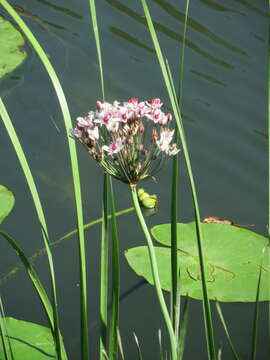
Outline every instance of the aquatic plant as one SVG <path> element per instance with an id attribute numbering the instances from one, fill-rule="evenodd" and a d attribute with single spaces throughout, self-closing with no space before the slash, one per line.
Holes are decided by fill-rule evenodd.
<path id="1" fill-rule="evenodd" d="M 136 98 L 132 98 L 125 102 L 121 103 L 117 101 L 110 103 L 97 101 L 97 111 L 90 111 L 86 117 L 78 117 L 76 127 L 70 131 L 72 136 L 80 141 L 87 149 L 89 153 L 104 169 L 109 174 L 125 183 L 135 186 L 142 180 L 153 176 L 159 169 L 166 155 L 173 156 L 179 152 L 175 143 L 171 144 L 173 139 L 174 131 L 169 126 L 172 121 L 172 114 L 166 114 L 161 110 L 162 102 L 158 98 L 147 101 L 140 101 Z"/>
<path id="2" fill-rule="evenodd" d="M 170 339 L 172 359 L 176 360 L 177 356 L 177 345 L 172 324 L 162 292 L 158 271 L 156 256 L 151 236 L 145 223 L 140 206 L 136 189 L 137 184 L 142 180 L 152 177 L 159 169 L 166 155 L 171 156 L 176 155 L 179 151 L 175 143 L 171 144 L 173 139 L 174 131 L 169 126 L 172 121 L 172 114 L 166 114 L 161 110 L 162 102 L 157 98 L 147 101 L 140 101 L 136 98 L 132 98 L 125 102 L 121 103 L 117 101 L 110 103 L 97 101 L 96 107 L 97 111 L 90 111 L 87 117 L 78 117 L 76 127 L 71 130 L 71 135 L 85 146 L 91 156 L 103 167 L 106 172 L 122 182 L 130 185 L 132 199 L 138 220 L 144 233 L 148 248 L 151 264 L 152 273 L 160 306 Z"/>

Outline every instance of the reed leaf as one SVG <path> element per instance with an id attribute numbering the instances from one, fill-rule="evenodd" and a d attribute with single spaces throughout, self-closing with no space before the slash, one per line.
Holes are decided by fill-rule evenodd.
<path id="1" fill-rule="evenodd" d="M 139 360 L 143 360 L 140 346 L 137 335 L 136 335 L 134 331 L 133 334 L 135 341 L 137 350 L 138 358 Z"/>
<path id="2" fill-rule="evenodd" d="M 47 232 L 42 228 L 43 235 L 44 237 L 45 247 L 49 265 L 49 269 L 52 294 L 52 301 L 53 319 L 54 337 L 55 345 L 57 356 L 57 360 L 62 360 L 61 338 L 59 323 L 58 311 L 57 296 L 55 278 L 55 274 L 53 260 L 51 251 L 50 247 L 50 243 Z"/>
<path id="3" fill-rule="evenodd" d="M 178 360 L 182 360 L 183 358 L 186 340 L 188 324 L 189 308 L 189 299 L 188 294 L 185 298 L 181 319 L 180 329 L 178 343 Z"/>
<path id="4" fill-rule="evenodd" d="M 77 219 L 79 239 L 80 278 L 81 302 L 81 326 L 82 340 L 81 345 L 83 357 L 84 360 L 88 360 L 89 356 L 88 323 L 87 307 L 86 264 L 85 247 L 83 225 L 83 219 L 82 202 L 80 182 L 78 163 L 77 159 L 76 146 L 74 140 L 70 138 L 69 134 L 72 124 L 70 114 L 65 96 L 60 82 L 53 67 L 50 62 L 45 52 L 42 48 L 29 28 L 18 14 L 6 0 L 1 0 L 1 4 L 18 25 L 34 48 L 46 70 L 51 80 L 57 95 L 63 116 L 66 132 L 68 144 L 71 163 L 74 187 Z"/>
<path id="5" fill-rule="evenodd" d="M 263 260 L 265 252 L 265 247 L 262 252 L 261 265 L 260 263 L 258 281 L 257 285 L 256 298 L 253 321 L 252 340 L 251 357 L 251 360 L 256 360 L 257 346 L 258 331 L 259 319 L 259 311 L 260 293 L 262 270 Z"/>
<path id="6" fill-rule="evenodd" d="M 89 0 L 90 6 L 91 17 L 92 21 L 93 29 L 95 40 L 97 52 L 99 68 L 100 77 L 100 81 L 102 94 L 103 101 L 105 101 L 105 91 L 104 82 L 103 67 L 102 62 L 101 49 L 99 35 L 97 17 L 96 15 L 95 0 Z"/>
<path id="7" fill-rule="evenodd" d="M 103 205 L 102 228 L 101 242 L 100 265 L 100 320 L 100 331 L 99 358 L 104 360 L 104 350 L 106 350 L 108 331 L 107 327 L 107 323 L 108 293 L 109 286 L 108 281 L 108 261 L 109 253 L 108 218 L 108 194 L 109 190 L 108 185 L 108 175 L 104 173 L 103 194 Z"/>
<path id="8" fill-rule="evenodd" d="M 0 234 L 8 243 L 15 251 L 19 257 L 32 283 L 39 297 L 44 309 L 50 327 L 53 335 L 54 335 L 54 316 L 53 309 L 51 303 L 43 286 L 36 272 L 29 261 L 27 257 L 16 241 L 8 234 L 0 230 Z M 61 354 L 63 360 L 67 360 L 67 356 L 65 350 L 63 342 L 62 337 L 60 337 L 61 344 L 62 356 Z"/>
<path id="9" fill-rule="evenodd" d="M 109 249 L 108 244 L 108 198 L 109 186 L 108 179 L 109 175 L 104 172 L 103 193 L 103 211 L 102 222 L 101 245 L 101 259 L 100 290 L 100 333 L 99 358 L 104 360 L 104 350 L 106 350 L 107 334 L 108 331 L 107 326 L 107 318 L 108 296 L 108 253 Z M 97 52 L 99 67 L 100 79 L 100 83 L 103 101 L 105 101 L 105 92 L 103 70 L 101 51 L 96 10 L 95 4 L 95 0 L 89 0 L 90 8 L 90 12 L 95 40 Z"/>
<path id="10" fill-rule="evenodd" d="M 3 350 L 5 358 L 2 360 L 14 360 L 11 344 L 8 334 L 5 318 L 4 310 L 2 300 L 0 295 L 0 334 L 2 345 Z"/>
<path id="11" fill-rule="evenodd" d="M 200 216 L 199 207 L 197 199 L 196 189 L 188 150 L 180 111 L 179 107 L 174 98 L 174 91 L 171 85 L 168 73 L 162 53 L 147 4 L 145 0 L 141 0 L 144 12 L 150 33 L 156 52 L 165 84 L 172 107 L 179 133 L 183 149 L 183 151 L 187 167 L 193 202 L 195 215 L 197 238 L 197 242 L 199 257 L 201 277 L 202 281 L 203 303 L 205 327 L 208 355 L 209 360 L 216 360 L 216 355 L 211 311 L 207 288 L 205 273 L 202 229 L 200 225 Z"/>
<path id="12" fill-rule="evenodd" d="M 270 245 L 270 21 L 268 20 L 269 21 L 268 26 L 268 231 L 269 247 Z M 268 334 L 269 342 L 268 340 L 269 346 L 269 354 L 270 352 L 270 301 L 268 304 Z M 268 18 L 269 20 L 270 10 L 270 0 L 268 2 Z M 269 291 L 270 293 L 270 289 L 269 287 Z"/>
<path id="13" fill-rule="evenodd" d="M 13 276 L 21 269 L 23 268 L 23 264 L 19 264 L 13 268 L 8 272 L 1 275 L 0 280 L 0 286 L 7 281 Z M 57 239 L 51 242 L 50 245 L 51 248 L 56 246 L 58 245 L 63 241 L 70 238 L 78 233 L 78 229 L 74 229 Z M 46 252 L 45 248 L 42 248 L 32 255 L 28 257 L 29 262 L 32 263 L 39 257 L 45 254 Z M 103 219 L 102 217 L 97 219 L 96 219 L 84 225 L 84 230 L 88 229 L 98 224 L 102 223 Z M 115 216 L 120 216 L 128 213 L 134 210 L 134 209 L 135 208 L 132 207 L 116 212 Z M 108 220 L 112 219 L 111 218 L 111 214 L 108 215 Z"/>
<path id="14" fill-rule="evenodd" d="M 233 343 L 227 327 L 222 311 L 221 307 L 218 301 L 215 302 L 215 303 L 217 311 L 218 314 L 223 327 L 229 344 L 231 349 L 234 360 L 240 360 L 240 359 L 236 351 L 235 347 Z"/>
<path id="15" fill-rule="evenodd" d="M 110 188 L 110 198 L 112 218 L 112 306 L 110 318 L 110 323 L 109 346 L 109 356 L 110 360 L 117 360 L 118 356 L 118 338 L 117 331 L 118 333 L 119 311 L 119 306 L 120 284 L 120 275 L 119 252 L 119 243 L 117 226 L 115 212 L 115 203 L 111 177 L 109 178 Z"/>

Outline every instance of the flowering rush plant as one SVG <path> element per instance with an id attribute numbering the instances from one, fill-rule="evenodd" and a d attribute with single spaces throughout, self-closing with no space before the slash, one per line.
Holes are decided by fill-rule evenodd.
<path id="1" fill-rule="evenodd" d="M 76 127 L 71 130 L 71 135 L 85 146 L 89 153 L 104 169 L 109 174 L 125 183 L 135 186 L 142 180 L 153 176 L 158 171 L 165 156 L 171 156 L 176 155 L 179 151 L 175 143 L 171 144 L 175 132 L 168 127 L 172 121 L 172 115 L 163 113 L 161 109 L 163 104 L 158 98 L 147 101 L 140 101 L 134 97 L 125 102 L 121 103 L 117 101 L 110 103 L 97 101 L 96 107 L 96 111 L 90 111 L 86 117 L 78 117 Z"/>

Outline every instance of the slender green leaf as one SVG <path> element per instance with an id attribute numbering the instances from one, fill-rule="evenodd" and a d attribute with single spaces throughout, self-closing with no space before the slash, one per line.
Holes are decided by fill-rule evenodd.
<path id="1" fill-rule="evenodd" d="M 233 343 L 228 330 L 224 317 L 222 313 L 222 310 L 220 305 L 217 300 L 215 303 L 216 307 L 220 320 L 222 324 L 228 341 L 232 352 L 233 358 L 236 360 L 240 360 L 240 359 L 236 351 Z"/>
<path id="2" fill-rule="evenodd" d="M 45 242 L 45 247 L 48 260 L 51 286 L 52 294 L 52 298 L 53 320 L 54 338 L 57 357 L 58 360 L 62 360 L 62 355 L 63 351 L 61 348 L 61 338 L 59 325 L 57 298 L 55 279 L 55 276 L 53 260 L 51 250 L 49 244 L 49 240 L 47 232 L 42 228 L 43 233 Z"/>
<path id="3" fill-rule="evenodd" d="M 204 262 L 203 239 L 202 230 L 200 224 L 200 215 L 196 192 L 195 184 L 192 171 L 190 159 L 185 138 L 184 129 L 182 124 L 182 120 L 178 104 L 175 102 L 173 93 L 165 63 L 153 24 L 149 10 L 145 0 L 141 0 L 148 26 L 156 52 L 168 94 L 173 110 L 180 136 L 184 155 L 188 171 L 189 180 L 192 193 L 193 202 L 195 215 L 197 236 L 197 243 L 199 254 L 199 259 L 202 282 L 204 316 L 208 355 L 209 359 L 214 360 L 216 359 L 216 355 L 213 329 L 211 312 L 205 275 Z"/>
<path id="4" fill-rule="evenodd" d="M 11 121 L 8 114 L 4 104 L 0 97 L 0 114 L 5 126 L 18 158 L 24 174 L 36 209 L 38 216 L 40 222 L 47 233 L 47 228 L 45 218 L 40 200 L 39 196 L 32 174 L 26 158 L 18 137 Z"/>
<path id="5" fill-rule="evenodd" d="M 106 349 L 107 333 L 107 324 L 108 290 L 108 223 L 108 193 L 109 189 L 108 178 L 109 175 L 105 173 L 104 175 L 103 192 L 103 219 L 102 223 L 101 246 L 101 264 L 100 287 L 100 353 L 99 355 L 100 359 L 104 358 L 104 350 Z M 102 96 L 103 101 L 105 101 L 105 95 L 104 82 L 102 60 L 100 43 L 98 27 L 95 4 L 95 0 L 90 0 L 90 9 L 92 24 L 95 40 L 99 65 L 100 81 Z"/>
<path id="6" fill-rule="evenodd" d="M 0 334 L 2 345 L 2 353 L 4 357 L 4 359 L 2 360 L 14 360 L 12 349 L 9 336 L 8 333 L 4 312 L 2 300 L 0 295 Z M 0 346 L 0 355 L 1 353 L 1 344 Z"/>
<path id="7" fill-rule="evenodd" d="M 16 266 L 17 267 L 12 268 L 9 272 L 2 274 L 0 278 L 0 286 L 3 284 L 16 274 L 19 270 L 23 269 L 23 265 L 21 263 Z M 78 232 L 77 228 L 57 239 L 58 240 L 53 241 L 50 243 L 50 247 L 54 247 L 58 245 L 63 241 L 70 238 L 78 233 Z M 45 248 L 42 248 L 28 258 L 29 262 L 32 263 L 39 257 L 45 254 L 46 252 Z M 103 218 L 99 218 L 95 220 L 88 223 L 83 226 L 85 230 L 90 228 L 100 223 L 102 223 Z M 135 208 L 132 207 L 119 211 L 114 215 L 119 216 L 120 216 L 130 212 L 134 210 L 134 209 Z M 110 220 L 112 215 L 108 215 L 108 220 Z"/>
<path id="8" fill-rule="evenodd" d="M 14 239 L 6 233 L 0 230 L 0 235 L 4 238 L 15 251 L 20 258 L 35 289 L 40 299 L 46 314 L 51 330 L 52 334 L 54 334 L 54 316 L 52 307 L 50 301 L 42 284 L 36 272 L 30 263 L 23 251 Z M 61 343 L 62 355 L 62 359 L 67 359 L 67 355 L 66 355 L 64 346 L 62 338 L 60 338 Z"/>
<path id="9" fill-rule="evenodd" d="M 105 99 L 104 79 L 103 72 L 102 59 L 101 52 L 100 41 L 99 37 L 98 24 L 97 20 L 95 4 L 95 0 L 89 0 L 90 6 L 91 16 L 93 28 L 93 32 L 94 32 L 96 46 L 98 58 L 99 68 L 100 77 L 100 81 L 102 93 L 103 102 Z"/>
<path id="10" fill-rule="evenodd" d="M 269 244 L 268 244 L 270 247 L 270 21 L 268 20 L 269 21 L 268 26 L 268 236 Z M 269 345 L 268 348 L 270 353 L 270 300 L 268 303 L 268 336 L 269 342 L 268 340 Z M 268 17 L 269 19 L 270 9 L 270 0 L 268 2 Z M 269 299 L 270 297 L 270 287 L 269 289 Z"/>
<path id="11" fill-rule="evenodd" d="M 159 329 L 158 332 L 159 349 L 160 351 L 160 360 L 164 360 L 164 354 L 162 342 L 162 336 L 161 329 Z"/>
<path id="12" fill-rule="evenodd" d="M 117 360 L 118 356 L 118 344 L 117 333 L 119 318 L 119 305 L 120 283 L 120 275 L 119 252 L 119 243 L 117 227 L 115 212 L 115 203 L 113 190 L 111 176 L 109 180 L 110 184 L 110 197 L 112 217 L 112 304 L 110 325 L 109 348 L 109 356 L 110 360 Z"/>
<path id="13" fill-rule="evenodd" d="M 104 358 L 104 350 L 106 350 L 107 338 L 107 319 L 108 297 L 108 291 L 109 287 L 108 280 L 108 256 L 109 251 L 108 236 L 108 193 L 109 189 L 108 184 L 108 175 L 104 173 L 103 194 L 103 211 L 102 226 L 101 247 L 101 251 L 100 258 L 101 256 L 100 265 L 101 270 L 100 273 L 100 349 L 100 353 L 99 355 L 100 359 Z"/>
<path id="14" fill-rule="evenodd" d="M 125 360 L 124 354 L 122 341 L 121 336 L 119 329 L 119 328 L 118 326 L 117 332 L 118 344 L 119 350 L 122 360 Z M 121 296 L 120 299 L 121 301 Z"/>
<path id="15" fill-rule="evenodd" d="M 188 294 L 185 298 L 181 319 L 180 330 L 179 335 L 179 339 L 178 344 L 179 342 L 178 353 L 178 359 L 181 360 L 183 359 L 184 352 L 186 340 L 187 330 L 188 326 L 189 306 L 189 299 Z"/>
<path id="16" fill-rule="evenodd" d="M 256 296 L 256 300 L 254 312 L 253 328 L 252 335 L 252 344 L 251 359 L 254 360 L 256 359 L 257 347 L 258 330 L 259 320 L 259 308 L 260 296 L 262 281 L 262 270 L 265 270 L 264 266 L 263 268 L 264 262 L 265 251 L 265 247 L 262 251 L 261 260 L 259 268 L 259 274 L 258 278 Z M 268 253 L 266 253 L 268 259 L 270 259 L 270 257 Z M 269 245 L 268 248 L 269 250 Z"/>
<path id="17" fill-rule="evenodd" d="M 1 0 L 1 4 L 18 25 L 30 42 L 41 60 L 50 78 L 55 89 L 62 112 L 65 126 L 69 149 L 73 178 L 75 194 L 76 208 L 79 238 L 80 278 L 81 302 L 81 313 L 82 351 L 84 360 L 88 360 L 89 356 L 89 346 L 87 304 L 87 287 L 85 245 L 84 239 L 83 222 L 82 200 L 81 195 L 80 181 L 77 157 L 75 141 L 70 138 L 69 134 L 72 127 L 71 119 L 66 99 L 59 80 L 54 69 L 49 61 L 48 57 L 31 31 L 22 19 L 10 5 L 6 0 Z M 45 228 L 42 221 L 41 222 L 44 228 Z"/>
<path id="18" fill-rule="evenodd" d="M 138 339 L 138 338 L 135 333 L 134 331 L 133 334 L 135 341 L 137 350 L 138 358 L 140 360 L 142 360 L 142 355 L 140 345 Z"/>

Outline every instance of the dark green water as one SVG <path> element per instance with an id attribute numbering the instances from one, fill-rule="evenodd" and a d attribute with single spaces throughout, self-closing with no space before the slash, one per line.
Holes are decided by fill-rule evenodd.
<path id="1" fill-rule="evenodd" d="M 185 59 L 183 105 L 184 122 L 197 186 L 202 217 L 214 215 L 242 224 L 256 224 L 254 230 L 266 236 L 267 212 L 267 48 L 268 25 L 267 1 L 235 0 L 195 0 L 191 2 Z M 30 50 L 29 58 L 17 71 L 0 83 L 0 90 L 29 160 L 40 192 L 52 240 L 76 227 L 71 173 L 62 118 L 51 84 L 37 56 Z M 70 1 L 28 0 L 19 3 L 28 12 L 24 18 L 48 54 L 61 80 L 73 118 L 87 113 L 101 96 L 96 53 L 89 15 L 88 1 Z M 123 100 L 134 96 L 143 99 L 159 97 L 169 106 L 161 75 L 139 1 L 105 0 L 96 3 L 104 61 L 106 97 L 108 101 Z M 4 127 L 0 122 L 1 166 L 1 183 L 12 189 L 16 197 L 16 207 L 1 227 L 15 237 L 29 256 L 42 247 L 41 233 L 25 181 Z M 121 302 L 121 330 L 127 359 L 137 359 L 132 332 L 136 332 L 141 344 L 144 359 L 158 359 L 157 331 L 162 324 L 154 289 L 144 284 Z M 54 250 L 62 327 L 66 344 L 72 360 L 79 359 L 79 316 L 78 255 L 76 238 L 65 241 Z M 176 75 L 183 30 L 184 14 L 184 2 L 153 0 L 149 3 L 163 50 Z M 0 287 L 7 315 L 35 322 L 46 324 L 39 302 L 24 272 L 20 271 Z M 86 222 L 100 217 L 101 211 L 102 171 L 82 148 L 78 148 Z M 97 358 L 98 279 L 100 229 L 97 227 L 86 233 L 87 241 L 89 285 L 89 318 L 93 359 Z M 254 306 L 245 304 L 223 304 L 225 317 L 242 359 L 249 359 Z M 136 284 L 139 280 L 128 267 L 124 258 L 124 250 L 145 243 L 133 213 L 118 219 L 121 244 L 121 288 L 123 292 Z M 202 307 L 200 302 L 192 300 L 186 354 L 186 359 L 206 359 L 206 349 L 203 331 Z M 169 221 L 169 203 L 171 162 L 158 174 L 158 183 L 149 182 L 144 185 L 150 193 L 157 193 L 160 200 L 160 212 L 148 220 L 150 226 Z M 180 195 L 181 221 L 189 221 L 194 218 L 185 166 L 181 161 L 182 183 Z M 261 309 L 258 351 L 258 360 L 269 359 L 267 340 L 267 305 L 262 303 Z M 8 272 L 19 260 L 5 243 L 1 243 L 1 273 Z M 118 210 L 131 206 L 128 188 L 120 183 L 114 183 Z M 214 316 L 217 345 L 222 346 L 224 359 L 232 359 L 224 334 L 216 316 Z M 42 257 L 35 262 L 35 267 L 45 284 L 49 283 L 46 258 Z"/>

